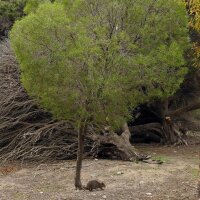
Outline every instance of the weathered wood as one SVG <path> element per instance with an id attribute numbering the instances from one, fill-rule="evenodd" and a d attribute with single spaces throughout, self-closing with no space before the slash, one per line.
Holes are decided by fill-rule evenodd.
<path id="1" fill-rule="evenodd" d="M 137 160 L 137 159 L 139 155 L 137 151 L 134 147 L 130 142 L 130 138 L 131 134 L 128 126 L 126 122 L 123 127 L 123 133 L 119 135 L 112 131 L 109 131 L 103 135 L 101 135 L 93 134 L 92 138 L 94 139 L 92 140 L 98 141 L 99 145 L 106 144 L 111 144 L 115 146 L 117 151 L 117 155 L 123 160 L 126 161 Z"/>

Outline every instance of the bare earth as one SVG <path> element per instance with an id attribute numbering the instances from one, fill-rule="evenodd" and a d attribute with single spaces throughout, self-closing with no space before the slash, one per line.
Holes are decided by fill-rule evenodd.
<path id="1" fill-rule="evenodd" d="M 5 165 L 7 167 L 0 167 L 0 200 L 99 200 L 103 199 L 112 200 L 146 200 L 150 199 L 155 200 L 197 200 L 197 189 L 199 153 L 199 145 L 194 145 L 187 147 L 170 147 L 142 145 L 136 147 L 142 152 L 148 153 L 166 162 L 162 165 L 106 160 L 84 160 L 82 174 L 83 182 L 84 186 L 89 180 L 96 179 L 103 181 L 106 185 L 105 191 L 95 191 L 91 192 L 87 191 L 76 191 L 73 184 L 74 180 L 74 171 L 75 161 L 50 162 L 45 164 L 25 164 L 21 165 L 14 163 Z"/>

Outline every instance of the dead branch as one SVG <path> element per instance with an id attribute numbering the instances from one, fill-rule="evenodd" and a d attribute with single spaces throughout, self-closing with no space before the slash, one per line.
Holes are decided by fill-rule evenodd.
<path id="1" fill-rule="evenodd" d="M 200 101 L 198 101 L 196 102 L 181 108 L 174 111 L 169 112 L 167 115 L 172 117 L 180 115 L 187 112 L 195 110 L 200 109 Z"/>

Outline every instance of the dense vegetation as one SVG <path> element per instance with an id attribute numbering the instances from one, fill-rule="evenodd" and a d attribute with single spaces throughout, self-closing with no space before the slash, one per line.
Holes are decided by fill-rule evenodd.
<path id="1" fill-rule="evenodd" d="M 106 1 L 88 0 L 0 0 L 0 37 L 3 41 L 0 45 L 0 94 L 0 123 L 0 160 L 15 159 L 43 159 L 47 158 L 62 159 L 68 159 L 75 158 L 77 147 L 77 131 L 79 136 L 79 145 L 76 180 L 76 187 L 81 188 L 80 174 L 83 151 L 88 155 L 131 160 L 144 158 L 134 148 L 129 141 L 131 131 L 131 142 L 142 141 L 154 141 L 166 144 L 188 144 L 185 138 L 188 129 L 199 130 L 200 86 L 200 0 L 183 1 L 167 0 L 143 0 L 110 0 Z M 10 37 L 13 49 L 16 55 L 18 62 L 10 48 L 9 41 L 4 40 L 11 28 Z M 189 112 L 197 109 L 195 113 Z M 126 124 L 128 120 L 129 130 Z"/>
<path id="2" fill-rule="evenodd" d="M 182 3 L 171 0 L 164 4 L 162 0 L 153 2 L 148 0 L 135 2 L 116 0 L 111 0 L 107 2 L 91 1 L 75 1 L 65 1 L 61 3 L 42 2 L 39 6 L 31 0 L 26 8 L 29 15 L 16 22 L 11 33 L 11 41 L 21 67 L 22 77 L 22 83 L 30 95 L 34 97 L 58 119 L 68 119 L 79 133 L 79 145 L 75 186 L 81 189 L 80 175 L 84 137 L 87 132 L 89 124 L 96 125 L 110 126 L 114 129 L 122 127 L 131 115 L 130 111 L 139 104 L 149 101 L 167 98 L 175 93 L 184 79 L 187 70 L 185 66 L 184 55 L 189 46 L 186 12 Z"/>
<path id="3" fill-rule="evenodd" d="M 1 0 L 0 3 L 0 37 L 9 35 L 8 34 L 8 32 L 15 21 L 15 20 L 19 19 L 24 15 L 23 10 L 27 0 Z"/>
<path id="4" fill-rule="evenodd" d="M 67 66 L 76 66 L 85 64 L 89 72 L 96 69 L 95 75 L 90 85 L 97 85 L 95 94 L 99 92 L 102 85 L 106 86 L 104 80 L 98 80 L 98 68 L 107 67 L 106 72 L 108 75 L 113 73 L 113 69 L 117 69 L 123 65 L 128 69 L 126 73 L 115 74 L 119 82 L 119 74 L 122 80 L 126 79 L 127 85 L 132 92 L 132 96 L 127 96 L 130 100 L 132 106 L 137 106 L 137 104 L 152 98 L 165 98 L 173 94 L 178 89 L 184 78 L 187 69 L 184 65 L 183 52 L 188 47 L 187 20 L 183 7 L 173 1 L 167 5 L 163 5 L 161 1 L 152 6 L 149 1 L 143 3 L 138 2 L 138 6 L 134 7 L 128 4 L 110 4 L 109 8 L 107 4 L 98 5 L 95 1 L 91 7 L 82 4 L 80 8 L 74 3 L 75 10 L 71 9 L 71 14 L 68 10 L 67 16 L 61 5 L 55 4 L 45 4 L 39 9 L 35 15 L 31 15 L 16 23 L 11 35 L 12 41 L 23 71 L 23 76 L 22 80 L 26 89 L 33 95 L 39 95 L 43 104 L 54 112 L 54 107 L 56 104 L 55 115 L 60 115 L 65 119 L 69 114 L 63 111 L 69 109 L 68 102 L 64 102 L 63 95 L 56 95 L 64 92 L 69 99 L 75 100 L 80 99 L 80 95 L 74 95 L 71 89 L 67 92 L 57 86 L 67 81 L 73 82 L 73 79 L 81 79 L 82 75 L 76 73 L 76 77 L 69 76 L 60 78 L 59 74 L 70 73 L 65 71 Z M 48 70 L 51 65 L 52 72 L 46 73 L 46 71 L 38 73 L 38 70 L 44 65 Z M 168 10 L 167 6 L 175 8 L 169 12 L 163 12 L 157 14 L 157 10 Z M 95 6 L 99 6 L 102 12 L 93 14 Z M 87 11 L 79 16 L 74 16 L 74 13 L 79 13 L 79 9 Z M 125 18 L 126 12 L 135 13 Z M 177 25 L 174 29 L 171 24 L 177 21 Z M 116 11 L 122 6 L 122 14 Z M 58 98 L 61 98 L 61 102 L 57 105 Z M 73 118 L 71 109 L 70 112 L 70 118 Z M 78 25 L 74 29 L 74 22 Z M 81 105 L 78 110 L 83 110 Z M 144 17 L 147 11 L 148 17 Z M 29 61 L 32 60 L 31 67 Z M 57 108 L 59 104 L 62 108 Z M 126 10 L 127 5 L 130 9 Z M 54 72 L 59 68 L 60 71 Z M 120 94 L 117 91 L 115 95 Z M 107 17 L 110 13 L 111 17 Z M 67 106 L 63 109 L 63 105 Z"/>

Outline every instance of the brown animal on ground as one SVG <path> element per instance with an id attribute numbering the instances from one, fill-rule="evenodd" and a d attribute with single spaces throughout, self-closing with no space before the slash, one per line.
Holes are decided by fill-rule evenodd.
<path id="1" fill-rule="evenodd" d="M 102 182 L 100 182 L 96 180 L 92 180 L 88 182 L 86 187 L 84 187 L 84 189 L 91 191 L 95 189 L 99 189 L 100 188 L 102 190 L 104 190 L 102 189 L 106 187 L 104 183 Z"/>
<path id="2" fill-rule="evenodd" d="M 19 170 L 15 167 L 11 166 L 3 166 L 5 167 L 0 167 L 0 173 L 3 175 L 7 175 L 15 172 Z"/>

